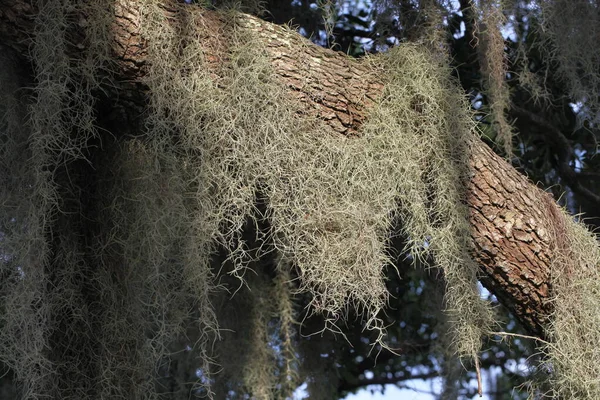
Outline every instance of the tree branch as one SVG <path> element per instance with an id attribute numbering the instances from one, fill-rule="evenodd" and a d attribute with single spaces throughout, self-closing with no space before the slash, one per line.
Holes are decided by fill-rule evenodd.
<path id="1" fill-rule="evenodd" d="M 543 335 L 543 327 L 551 313 L 549 270 L 556 246 L 550 232 L 567 222 L 550 195 L 540 190 L 489 149 L 482 141 L 474 140 L 469 150 L 471 177 L 465 199 L 469 206 L 474 250 L 471 255 L 480 265 L 483 283 L 514 313 L 528 330 L 537 335 Z M 299 35 L 286 29 L 245 15 L 237 20 L 264 42 L 275 75 L 287 90 L 289 96 L 302 102 L 305 112 L 316 116 L 334 131 L 347 136 L 358 135 L 362 124 L 382 92 L 384 81 L 373 73 L 368 63 L 350 59 L 346 55 L 317 47 Z M 105 88 L 110 97 L 104 106 L 108 115 L 114 116 L 115 126 L 125 127 L 133 121 L 142 120 L 147 104 L 148 89 L 144 82 L 147 66 L 147 41 L 142 37 L 139 2 L 132 0 L 114 0 L 113 39 L 111 45 L 114 55 L 114 78 L 111 86 Z M 187 18 L 200 18 L 204 22 L 196 27 L 205 51 L 207 66 L 216 76 L 223 71 L 222 64 L 227 58 L 229 25 L 220 14 L 173 0 L 165 0 L 163 9 L 169 16 L 170 23 L 179 24 Z M 0 42 L 13 48 L 25 58 L 36 34 L 31 23 L 37 9 L 27 0 L 0 0 Z M 74 61 L 78 59 L 77 51 L 84 47 L 86 15 L 71 18 L 80 22 L 71 29 L 82 29 L 69 35 L 73 42 L 69 48 Z"/>
<path id="2" fill-rule="evenodd" d="M 543 135 L 554 150 L 557 155 L 556 166 L 558 174 L 571 189 L 576 193 L 599 205 L 600 207 L 600 197 L 582 185 L 578 178 L 579 175 L 575 172 L 571 165 L 572 157 L 574 152 L 570 142 L 560 129 L 548 121 L 540 115 L 518 106 L 512 105 L 512 109 L 516 115 L 526 118 L 544 130 L 549 135 Z"/>
<path id="3" fill-rule="evenodd" d="M 418 374 L 411 374 L 398 376 L 386 377 L 380 376 L 369 379 L 365 378 L 357 382 L 352 382 L 344 381 L 338 388 L 338 393 L 353 392 L 361 388 L 374 385 L 380 385 L 382 386 L 390 384 L 397 385 L 402 382 L 410 380 L 415 380 L 417 379 L 426 380 L 440 376 L 440 372 L 435 371 Z"/>

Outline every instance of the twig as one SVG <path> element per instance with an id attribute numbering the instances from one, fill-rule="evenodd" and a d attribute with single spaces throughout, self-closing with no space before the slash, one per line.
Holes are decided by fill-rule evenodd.
<path id="1" fill-rule="evenodd" d="M 479 360 L 477 355 L 474 355 L 475 366 L 476 372 L 478 389 L 477 392 L 480 398 L 481 397 L 482 397 L 483 392 L 482 385 L 481 371 L 480 369 Z"/>
<path id="2" fill-rule="evenodd" d="M 493 335 L 502 336 L 506 336 L 523 338 L 535 340 L 543 343 L 549 345 L 551 345 L 551 343 L 540 338 L 539 337 L 526 335 L 519 334 L 507 332 L 489 332 L 489 334 Z"/>

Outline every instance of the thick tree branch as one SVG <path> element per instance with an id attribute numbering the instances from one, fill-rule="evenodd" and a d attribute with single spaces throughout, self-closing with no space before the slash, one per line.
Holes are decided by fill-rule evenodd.
<path id="1" fill-rule="evenodd" d="M 474 141 L 470 150 L 472 176 L 465 200 L 469 205 L 474 247 L 473 257 L 480 263 L 483 282 L 503 303 L 509 307 L 529 330 L 538 335 L 543 335 L 543 326 L 551 312 L 549 280 L 551 263 L 555 246 L 552 233 L 564 224 L 564 218 L 550 195 L 541 191 L 479 141 Z M 315 115 L 340 134 L 351 136 L 357 134 L 370 109 L 382 91 L 383 81 L 372 73 L 368 65 L 336 52 L 317 47 L 290 30 L 250 17 L 244 17 L 241 22 L 248 29 L 252 30 L 265 43 L 275 74 L 289 90 L 289 95 L 301 101 L 307 112 Z M 115 58 L 117 87 L 106 88 L 113 94 L 110 112 L 117 118 L 131 118 L 142 114 L 146 106 L 147 87 L 143 83 L 147 63 L 146 42 L 141 38 L 138 2 L 131 0 L 115 0 L 112 46 Z M 215 12 L 201 10 L 173 1 L 165 1 L 164 9 L 175 25 L 187 18 L 201 16 L 202 23 L 197 26 L 198 32 L 204 43 L 209 65 L 217 75 L 227 53 L 228 35 L 228 23 Z M 32 22 L 35 11 L 28 0 L 0 0 L 0 42 L 12 47 L 25 56 L 33 38 Z M 72 32 L 74 56 L 84 41 L 84 32 Z"/>

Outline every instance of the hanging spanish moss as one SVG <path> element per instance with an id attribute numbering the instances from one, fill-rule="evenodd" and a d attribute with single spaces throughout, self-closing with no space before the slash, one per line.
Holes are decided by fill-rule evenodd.
<path id="1" fill-rule="evenodd" d="M 103 31 L 108 13 L 104 3 L 89 8 L 98 18 L 98 25 L 90 28 L 87 45 L 76 70 L 66 54 L 68 21 L 67 14 L 81 7 L 78 3 L 57 0 L 39 1 L 39 12 L 35 22 L 36 42 L 30 53 L 35 62 L 35 86 L 32 94 L 12 85 L 18 80 L 7 71 L 2 83 L 4 100 L 2 114 L 3 123 L 2 170 L 3 181 L 1 226 L 3 233 L 2 252 L 9 255 L 9 262 L 2 266 L 9 284 L 3 285 L 0 351 L 3 362 L 13 370 L 21 385 L 22 397 L 35 399 L 52 395 L 59 398 L 81 398 L 93 384 L 87 374 L 92 374 L 84 348 L 93 345 L 87 320 L 90 311 L 86 307 L 86 295 L 79 282 L 86 281 L 89 286 L 95 285 L 87 275 L 83 253 L 83 238 L 71 233 L 72 225 L 80 224 L 80 217 L 67 214 L 77 199 L 77 189 L 70 184 L 70 179 L 77 180 L 76 173 L 71 174 L 68 165 L 86 158 L 86 143 L 95 137 L 93 91 L 100 85 L 96 79 L 107 54 L 107 38 Z M 28 93 L 33 98 L 27 118 L 23 109 Z"/>
<path id="2" fill-rule="evenodd" d="M 294 267 L 300 278 L 300 292 L 311 292 L 313 311 L 326 316 L 326 326 L 335 331 L 350 305 L 364 314 L 366 327 L 380 331 L 379 341 L 384 344 L 384 333 L 378 314 L 386 304 L 387 296 L 383 280 L 383 268 L 390 263 L 386 240 L 395 217 L 402 219 L 404 232 L 411 240 L 410 251 L 416 257 L 428 258 L 429 252 L 445 272 L 448 284 L 447 309 L 452 314 L 453 334 L 458 354 L 471 357 L 477 354 L 480 338 L 491 320 L 476 290 L 476 266 L 468 257 L 469 235 L 465 208 L 460 204 L 469 142 L 473 137 L 465 102 L 449 79 L 449 72 L 432 54 L 412 46 L 400 48 L 378 61 L 373 60 L 373 68 L 391 71 L 386 91 L 359 138 L 340 137 L 309 117 L 298 118 L 300 106 L 292 102 L 272 76 L 267 57 L 261 53 L 259 41 L 252 39 L 252 20 L 232 19 L 230 65 L 217 83 L 202 65 L 202 43 L 181 35 L 160 18 L 163 14 L 149 5 L 147 20 L 157 22 L 145 31 L 156 50 L 169 53 L 155 54 L 149 82 L 157 110 L 163 110 L 161 120 L 169 118 L 172 128 L 163 123 L 160 127 L 171 135 L 177 133 L 195 153 L 201 155 L 198 167 L 198 201 L 203 205 L 201 227 L 212 230 L 205 236 L 227 248 L 233 267 L 232 273 L 243 279 L 249 262 L 255 257 L 242 235 L 247 218 L 255 218 L 256 193 L 264 194 L 271 223 L 267 239 Z M 182 64 L 173 70 L 175 54 Z"/>
<path id="3" fill-rule="evenodd" d="M 506 158 L 511 160 L 513 153 L 512 145 L 513 129 L 508 119 L 507 114 L 510 107 L 510 95 L 508 86 L 506 82 L 507 64 L 504 40 L 502 30 L 506 21 L 502 1 L 481 0 L 476 3 L 472 0 L 471 4 L 475 7 L 477 16 L 475 36 L 477 40 L 477 47 L 485 91 L 489 104 L 489 112 L 494 132 L 498 141 L 503 147 Z"/>
<path id="4" fill-rule="evenodd" d="M 350 309 L 358 311 L 366 328 L 377 332 L 377 342 L 385 347 L 385 331 L 379 316 L 388 299 L 382 270 L 392 264 L 387 243 L 393 222 L 399 218 L 413 258 L 432 259 L 444 272 L 447 285 L 445 307 L 452 323 L 451 334 L 458 356 L 477 357 L 480 338 L 492 320 L 476 289 L 476 265 L 470 260 L 466 210 L 461 200 L 472 127 L 466 103 L 449 77 L 449 70 L 430 52 L 411 45 L 399 48 L 382 58 L 368 60 L 375 72 L 388 71 L 387 88 L 358 139 L 339 136 L 311 117 L 299 114 L 300 105 L 287 98 L 284 90 L 275 80 L 261 43 L 251 35 L 252 21 L 227 14 L 231 45 L 219 79 L 209 71 L 196 26 L 202 26 L 202 16 L 191 7 L 181 6 L 182 24 L 174 24 L 154 0 L 141 3 L 139 12 L 151 62 L 146 82 L 152 94 L 144 131 L 103 146 L 110 156 L 103 171 L 98 171 L 95 215 L 63 214 L 63 210 L 77 210 L 82 198 L 68 194 L 80 190 L 81 182 L 66 179 L 75 160 L 84 161 L 95 136 L 93 108 L 100 67 L 108 63 L 107 53 L 90 45 L 85 63 L 72 62 L 66 55 L 67 15 L 79 3 L 51 0 L 43 3 L 34 55 L 37 86 L 26 138 L 14 131 L 15 146 L 25 145 L 37 161 L 34 166 L 11 163 L 12 148 L 2 163 L 31 184 L 24 187 L 28 200 L 4 218 L 7 226 L 15 219 L 6 250 L 16 258 L 6 315 L 13 318 L 3 323 L 3 359 L 15 372 L 28 398 L 50 394 L 62 398 L 80 398 L 93 392 L 99 398 L 156 398 L 167 392 L 212 396 L 216 370 L 225 376 L 238 368 L 242 386 L 222 386 L 252 393 L 256 398 L 272 398 L 294 387 L 298 373 L 292 294 L 309 293 L 311 313 L 324 316 L 324 328 L 337 332 Z M 247 329 L 245 352 L 236 353 L 236 361 L 226 354 L 239 346 L 225 343 L 212 353 L 212 341 L 228 334 L 218 328 L 214 299 L 240 302 L 250 310 L 236 321 L 237 329 Z M 229 281 L 229 291 L 219 295 L 214 260 L 224 250 L 227 274 L 239 280 L 238 289 Z M 94 43 L 108 42 L 100 35 L 107 27 L 106 10 L 99 6 L 87 31 Z M 257 195 L 263 197 L 269 222 L 258 241 L 248 241 L 246 227 L 262 225 Z M 199 376 L 190 388 L 186 374 L 176 376 L 175 362 L 198 368 Z M 85 226 L 84 217 L 97 223 L 85 239 L 71 237 L 68 230 Z M 271 269 L 259 261 L 275 251 L 284 262 Z M 166 389 L 160 385 L 167 374 L 176 382 Z M 7 201 L 16 202 L 15 192 L 6 193 Z M 290 286 L 291 275 L 298 276 L 296 287 Z M 277 355 L 271 337 L 278 337 Z M 26 328 L 17 336 L 16 327 Z"/>
<path id="5" fill-rule="evenodd" d="M 600 74 L 597 69 L 600 64 L 600 8 L 596 1 L 586 1 L 545 0 L 539 2 L 542 23 L 539 32 L 544 49 L 550 60 L 556 63 L 557 71 L 560 78 L 565 83 L 574 102 L 578 102 L 585 112 L 580 115 L 590 121 L 596 121 L 600 107 L 598 95 L 600 88 Z"/>
<path id="6" fill-rule="evenodd" d="M 553 300 L 554 311 L 548 330 L 548 341 L 541 346 L 545 356 L 539 370 L 546 372 L 542 380 L 532 385 L 531 393 L 541 398 L 561 399 L 566 398 L 590 400 L 600 397 L 600 367 L 597 361 L 600 356 L 600 351 L 597 345 L 600 335 L 597 327 L 600 322 L 600 300 L 598 296 L 600 289 L 600 253 L 597 236 L 591 233 L 580 221 L 570 221 L 564 226 L 559 226 L 553 233 L 557 240 L 557 257 L 552 266 Z"/>
<path id="7" fill-rule="evenodd" d="M 456 372 L 459 362 L 477 360 L 482 340 L 493 324 L 493 314 L 477 289 L 477 266 L 469 255 L 471 248 L 467 206 L 463 203 L 474 124 L 467 100 L 451 76 L 439 34 L 444 20 L 432 11 L 427 19 L 437 33 L 418 44 L 403 44 L 380 56 L 363 59 L 373 73 L 384 77 L 384 90 L 356 137 L 344 137 L 304 110 L 277 80 L 263 42 L 255 35 L 256 20 L 232 10 L 220 14 L 223 24 L 227 47 L 208 54 L 202 33 L 207 24 L 197 5 L 172 4 L 167 12 L 158 0 L 139 1 L 134 11 L 148 46 L 148 64 L 144 82 L 149 89 L 149 105 L 137 130 L 125 134 L 100 130 L 95 101 L 112 81 L 108 33 L 111 27 L 111 1 L 40 0 L 32 57 L 35 83 L 29 92 L 8 57 L 1 59 L 0 88 L 2 243 L 0 337 L 0 360 L 14 372 L 22 398 L 98 399 L 239 398 L 275 399 L 288 397 L 304 381 L 315 398 L 335 386 L 334 361 L 321 356 L 352 315 L 371 333 L 378 348 L 389 348 L 382 316 L 390 297 L 385 285 L 385 272 L 394 266 L 390 235 L 407 237 L 406 253 L 419 264 L 441 271 L 441 293 L 437 306 L 443 312 L 447 369 Z M 585 280 L 587 294 L 598 289 L 587 280 L 557 273 L 556 316 L 548 349 L 559 396 L 594 393 L 594 365 L 581 372 L 563 356 L 579 350 L 569 329 L 598 322 L 585 317 L 599 308 L 592 298 L 579 299 L 587 308 L 579 314 L 561 300 L 578 298 L 569 291 Z M 77 60 L 66 54 L 77 11 L 87 15 L 85 49 Z M 500 60 L 497 33 L 491 33 L 486 58 Z M 586 254 L 576 242 L 565 244 L 564 254 Z M 490 94 L 501 76 L 499 68 L 490 72 Z M 303 337 L 302 326 L 308 319 L 319 328 Z M 501 23 L 490 10 L 488 27 Z M 577 264 L 597 265 L 596 255 Z M 493 100 L 502 104 L 504 93 Z"/>

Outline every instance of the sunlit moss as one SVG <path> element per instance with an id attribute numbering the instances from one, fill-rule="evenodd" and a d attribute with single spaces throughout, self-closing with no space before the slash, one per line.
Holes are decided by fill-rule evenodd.
<path id="1" fill-rule="evenodd" d="M 546 356 L 540 368 L 546 372 L 545 382 L 533 386 L 536 390 L 531 391 L 542 397 L 561 399 L 567 398 L 589 400 L 600 398 L 600 366 L 598 362 L 600 351 L 596 344 L 600 339 L 600 332 L 597 328 L 600 323 L 600 250 L 597 237 L 588 230 L 582 223 L 569 220 L 569 216 L 565 213 L 566 224 L 555 228 L 554 235 L 557 245 L 556 252 L 557 256 L 552 265 L 553 304 L 554 310 L 547 332 L 548 340 L 542 348 Z"/>

